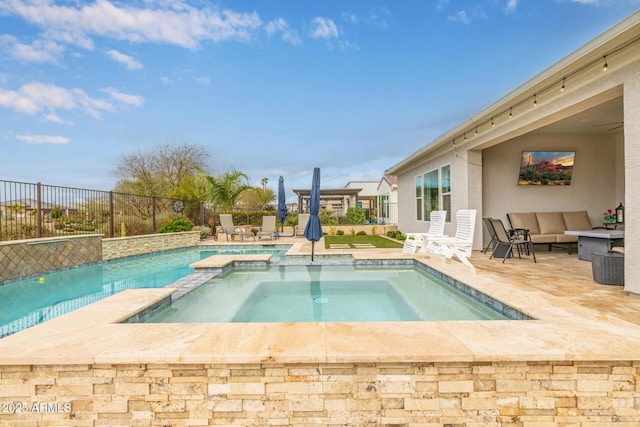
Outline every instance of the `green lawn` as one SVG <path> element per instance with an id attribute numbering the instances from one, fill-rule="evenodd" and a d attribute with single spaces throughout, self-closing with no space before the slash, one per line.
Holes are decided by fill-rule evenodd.
<path id="1" fill-rule="evenodd" d="M 342 235 L 344 236 L 324 235 L 325 248 L 329 249 L 331 244 L 347 244 L 351 248 L 356 248 L 355 244 L 369 244 L 374 246 L 377 248 L 401 248 L 404 244 L 379 236 L 372 235 L 350 236 Z"/>

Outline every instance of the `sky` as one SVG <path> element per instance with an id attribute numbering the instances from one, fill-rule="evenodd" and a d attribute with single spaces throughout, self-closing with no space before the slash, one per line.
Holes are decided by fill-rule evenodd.
<path id="1" fill-rule="evenodd" d="M 640 8 L 640 0 L 252 0 L 130 0 L 64 1 L 42 0 L 0 0 L 0 179 L 104 190 L 112 190 L 118 179 L 116 168 L 123 155 L 147 151 L 163 144 L 203 145 L 210 154 L 207 171 L 214 176 L 233 169 L 246 173 L 252 185 L 260 186 L 263 177 L 274 191 L 282 174 L 290 201 L 295 199 L 291 189 L 309 189 L 314 166 L 321 167 L 321 188 L 342 188 L 350 181 L 381 181 L 384 171 L 568 55 Z"/>

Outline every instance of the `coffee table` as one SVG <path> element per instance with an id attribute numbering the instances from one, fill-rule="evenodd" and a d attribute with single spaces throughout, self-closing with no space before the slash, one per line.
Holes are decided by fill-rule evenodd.
<path id="1" fill-rule="evenodd" d="M 594 253 L 607 253 L 613 246 L 624 246 L 624 230 L 593 229 L 595 230 L 570 230 L 564 232 L 564 234 L 578 236 L 578 258 L 581 260 L 591 261 L 591 255 Z"/>

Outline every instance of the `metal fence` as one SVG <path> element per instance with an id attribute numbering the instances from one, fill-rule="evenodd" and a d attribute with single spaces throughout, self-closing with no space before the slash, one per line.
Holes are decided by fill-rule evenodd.
<path id="1" fill-rule="evenodd" d="M 154 233 L 164 222 L 180 213 L 188 218 L 197 225 L 204 225 L 213 216 L 212 212 L 199 202 L 180 201 L 170 198 L 137 195 L 107 191 L 47 185 L 39 183 L 28 183 L 0 180 L 0 241 L 80 234 L 102 234 L 107 237 L 116 237 Z"/>

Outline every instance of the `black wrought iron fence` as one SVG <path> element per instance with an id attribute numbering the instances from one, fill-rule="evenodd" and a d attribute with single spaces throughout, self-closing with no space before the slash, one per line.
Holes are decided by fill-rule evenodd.
<path id="1" fill-rule="evenodd" d="M 108 191 L 56 186 L 37 183 L 28 183 L 0 180 L 0 241 L 67 235 L 96 233 L 111 237 L 146 234 L 155 232 L 165 221 L 178 214 L 184 215 L 197 225 L 206 225 L 213 216 L 213 212 L 200 203 L 160 197 L 137 195 Z"/>

